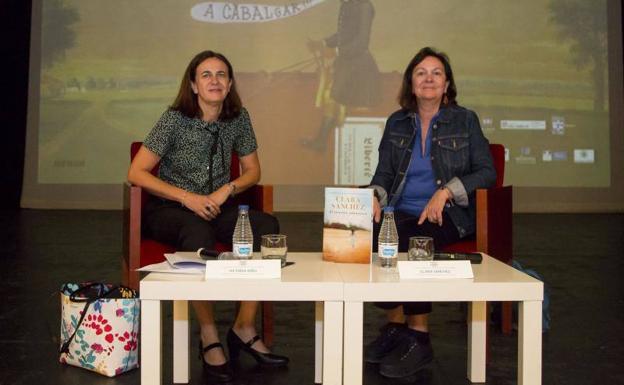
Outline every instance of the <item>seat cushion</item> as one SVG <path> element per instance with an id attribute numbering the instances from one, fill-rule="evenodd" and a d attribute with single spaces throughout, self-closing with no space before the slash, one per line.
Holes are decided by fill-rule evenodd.
<path id="1" fill-rule="evenodd" d="M 147 265 L 161 262 L 165 260 L 164 255 L 166 253 L 171 253 L 175 251 L 175 248 L 165 244 L 149 239 L 143 239 L 141 242 L 141 253 L 140 266 L 145 266 Z"/>

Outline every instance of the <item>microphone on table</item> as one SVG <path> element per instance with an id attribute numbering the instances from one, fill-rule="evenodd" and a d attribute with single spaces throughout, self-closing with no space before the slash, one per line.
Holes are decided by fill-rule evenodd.
<path id="1" fill-rule="evenodd" d="M 221 252 L 214 250 L 210 250 L 203 248 L 197 249 L 197 255 L 204 260 L 230 260 L 239 259 L 231 252 Z M 294 262 L 286 262 L 285 266 L 281 268 L 296 264 Z"/>
<path id="2" fill-rule="evenodd" d="M 237 259 L 232 252 L 220 252 L 215 250 L 211 250 L 203 248 L 197 249 L 197 255 L 204 260 L 228 260 Z"/>
<path id="3" fill-rule="evenodd" d="M 197 255 L 201 258 L 205 260 L 216 260 L 219 255 L 221 253 L 215 250 L 210 250 L 203 248 L 199 248 L 197 251 Z"/>
<path id="4" fill-rule="evenodd" d="M 436 252 L 433 259 L 438 261 L 467 260 L 472 264 L 480 264 L 482 261 L 482 255 L 479 253 L 440 253 Z"/>

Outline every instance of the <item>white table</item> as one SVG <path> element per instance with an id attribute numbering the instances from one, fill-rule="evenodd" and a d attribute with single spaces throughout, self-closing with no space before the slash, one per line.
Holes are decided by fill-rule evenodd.
<path id="1" fill-rule="evenodd" d="M 338 268 L 344 282 L 344 324 L 350 326 L 344 330 L 344 385 L 362 385 L 363 345 L 363 302 L 384 301 L 429 301 L 433 302 L 456 301 L 466 301 L 470 303 L 468 334 L 468 379 L 472 382 L 485 382 L 486 352 L 486 301 L 519 301 L 518 379 L 518 385 L 541 385 L 542 325 L 542 313 L 543 283 L 507 265 L 484 254 L 483 263 L 472 265 L 475 279 L 399 280 L 398 272 L 390 273 L 381 269 L 376 263 L 371 265 L 339 264 Z"/>
<path id="2" fill-rule="evenodd" d="M 226 279 L 205 281 L 203 276 L 197 275 L 193 276 L 176 274 L 150 273 L 140 283 L 141 313 L 141 385 L 162 384 L 161 353 L 161 301 L 169 300 L 174 301 L 174 324 L 173 331 L 174 347 L 173 360 L 174 372 L 173 379 L 175 383 L 187 383 L 189 379 L 189 323 L 188 300 L 232 301 L 245 300 L 296 301 L 316 301 L 315 382 L 330 385 L 342 385 L 343 327 L 343 284 L 336 264 L 322 261 L 319 253 L 288 253 L 288 260 L 296 264 L 283 269 L 281 279 Z"/>

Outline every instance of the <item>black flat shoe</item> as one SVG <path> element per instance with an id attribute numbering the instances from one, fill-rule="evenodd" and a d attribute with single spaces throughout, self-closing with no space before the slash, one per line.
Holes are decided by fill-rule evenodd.
<path id="1" fill-rule="evenodd" d="M 223 345 L 219 342 L 213 343 L 205 347 L 202 346 L 202 343 L 200 339 L 199 344 L 199 357 L 203 364 L 203 373 L 207 378 L 221 383 L 230 382 L 233 380 L 233 376 L 231 368 L 227 362 L 223 364 L 219 365 L 212 365 L 206 362 L 204 358 L 204 353 L 214 348 L 219 348 L 223 349 Z"/>
<path id="2" fill-rule="evenodd" d="M 255 359 L 257 363 L 263 366 L 279 367 L 287 365 L 289 361 L 288 357 L 278 355 L 271 353 L 262 353 L 252 348 L 252 345 L 261 338 L 257 335 L 247 342 L 243 342 L 231 328 L 228 332 L 227 337 L 228 350 L 231 362 L 238 361 L 241 349 Z"/>

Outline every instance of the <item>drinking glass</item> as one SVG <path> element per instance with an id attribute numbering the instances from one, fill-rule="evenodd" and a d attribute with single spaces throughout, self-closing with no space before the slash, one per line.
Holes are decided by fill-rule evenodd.
<path id="1" fill-rule="evenodd" d="M 429 261 L 433 260 L 434 252 L 434 247 L 433 238 L 429 237 L 420 236 L 410 237 L 409 242 L 408 261 Z"/>
<path id="2" fill-rule="evenodd" d="M 261 237 L 261 253 L 262 259 L 280 259 L 282 268 L 286 265 L 287 255 L 287 236 L 280 234 L 268 234 Z"/>

